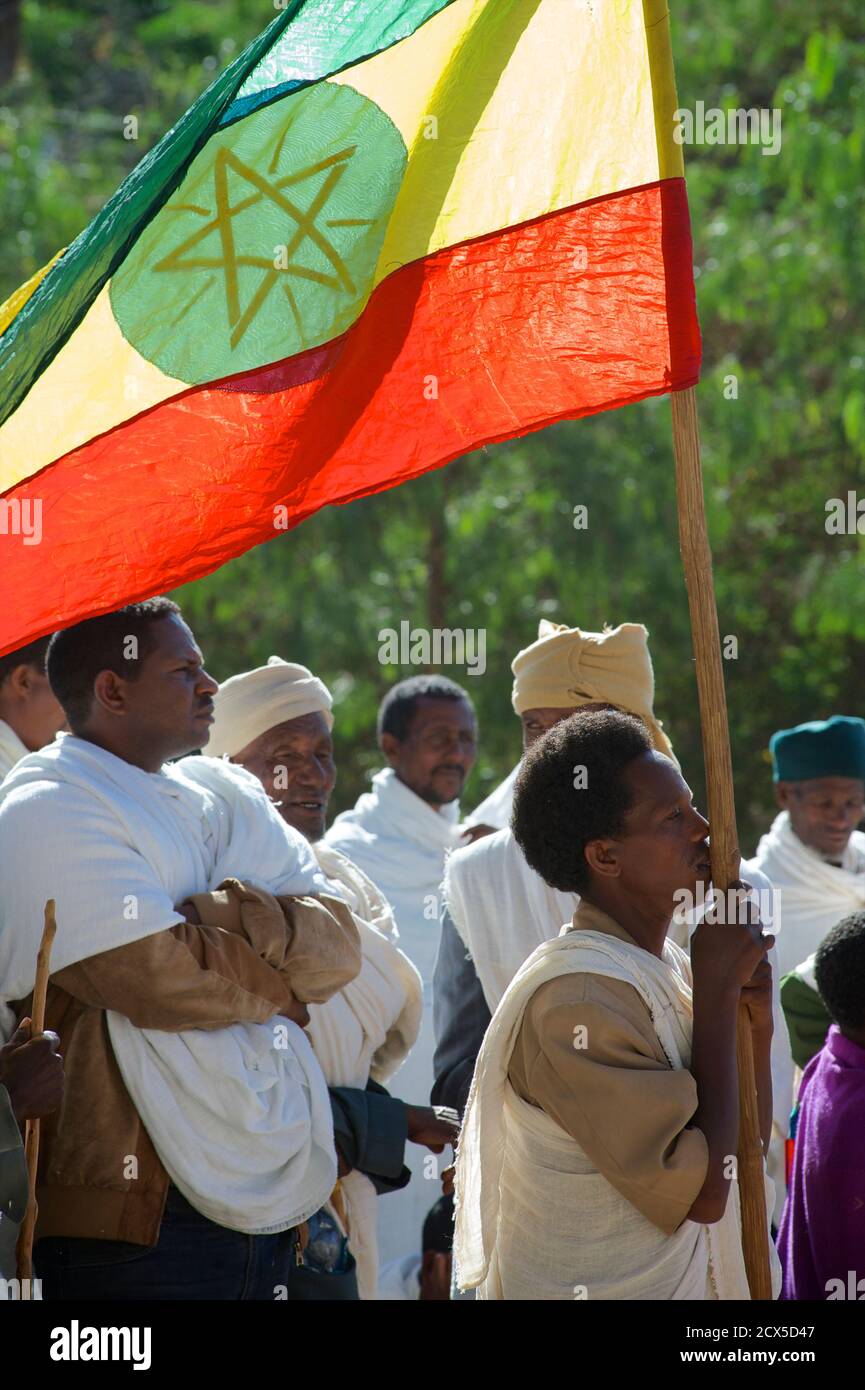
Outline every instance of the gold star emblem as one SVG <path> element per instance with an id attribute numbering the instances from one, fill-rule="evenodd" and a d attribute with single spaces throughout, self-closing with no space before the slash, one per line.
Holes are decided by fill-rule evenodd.
<path id="1" fill-rule="evenodd" d="M 292 276 L 354 295 L 357 290 L 342 255 L 316 221 L 345 174 L 358 146 L 351 145 L 296 172 L 269 180 L 225 146 L 218 150 L 213 167 L 214 209 L 188 203 L 168 204 L 165 210 L 191 212 L 209 219 L 152 268 L 158 272 L 222 269 L 228 320 L 231 329 L 230 346 L 235 349 L 280 279 L 303 342 L 304 338 L 300 310 L 291 286 Z M 261 225 L 254 215 L 237 223 L 238 218 L 267 199 L 284 213 L 291 233 L 276 255 L 249 254 L 238 248 L 238 241 L 253 240 Z M 323 174 L 321 184 L 309 207 L 303 210 L 285 191 Z M 244 267 L 259 268 L 263 273 L 244 308 L 241 303 L 239 270 Z M 212 256 L 190 254 L 213 232 L 218 232 L 222 255 Z M 323 228 L 373 225 L 373 219 L 335 218 L 323 220 Z M 317 269 L 301 261 L 308 247 L 315 247 L 331 270 Z M 282 132 L 267 171 L 274 175 L 290 124 Z M 229 170 L 245 182 L 246 189 L 235 188 L 233 203 L 229 187 Z M 215 281 L 211 274 L 184 309 L 185 313 Z"/>
<path id="2" fill-rule="evenodd" d="M 192 159 L 178 188 L 151 218 L 112 277 L 109 290 L 112 310 L 123 335 L 146 360 L 177 380 L 198 384 L 257 370 L 340 336 L 357 321 L 374 289 L 380 251 L 403 181 L 408 155 L 400 133 L 380 107 L 346 84 L 323 82 L 271 102 L 213 132 Z"/>

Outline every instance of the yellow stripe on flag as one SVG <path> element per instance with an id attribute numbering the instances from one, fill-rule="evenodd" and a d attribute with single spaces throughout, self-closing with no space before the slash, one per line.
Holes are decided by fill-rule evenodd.
<path id="1" fill-rule="evenodd" d="M 0 492 L 9 488 L 71 450 L 145 410 L 187 389 L 188 383 L 172 378 L 142 357 L 122 335 L 112 313 L 108 285 L 104 286 L 77 330 L 41 374 L 19 407 L 0 430 Z"/>
<path id="2" fill-rule="evenodd" d="M 630 0 L 458 0 L 400 44 L 330 80 L 349 85 L 378 104 L 398 127 L 409 151 L 409 163 L 380 257 L 377 280 L 396 267 L 453 244 L 523 223 L 543 214 L 683 173 L 682 150 L 672 139 L 675 93 L 665 4 L 642 5 Z"/>
<path id="3" fill-rule="evenodd" d="M 14 291 L 0 307 L 0 335 L 5 332 L 7 328 L 31 297 L 51 268 L 64 253 L 66 248 L 63 248 L 53 256 L 51 260 L 38 270 L 23 284 Z"/>

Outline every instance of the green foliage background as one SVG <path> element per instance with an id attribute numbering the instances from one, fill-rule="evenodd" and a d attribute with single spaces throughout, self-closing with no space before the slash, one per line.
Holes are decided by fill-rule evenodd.
<path id="1" fill-rule="evenodd" d="M 699 394 L 706 492 L 722 634 L 736 636 L 739 651 L 726 670 L 741 837 L 747 853 L 772 812 L 767 740 L 774 728 L 837 712 L 865 715 L 864 537 L 826 534 L 826 499 L 865 489 L 865 292 L 863 288 L 863 155 L 865 151 L 865 38 L 860 1 L 675 0 L 671 7 L 680 106 L 780 108 L 782 152 L 769 158 L 756 146 L 695 146 L 686 151 L 705 362 Z M 390 681 L 408 673 L 378 665 L 378 631 L 407 619 L 414 625 L 486 628 L 487 674 L 465 679 L 482 721 L 481 755 L 464 804 L 479 800 L 518 757 L 518 727 L 510 709 L 510 659 L 534 637 L 540 615 L 597 630 L 604 622 L 643 621 L 650 630 L 657 682 L 656 705 L 698 796 L 703 792 L 698 714 L 686 600 L 679 556 L 668 400 L 661 398 L 478 452 L 390 493 L 326 511 L 177 594 L 219 679 L 277 653 L 308 664 L 332 685 L 338 701 L 338 809 L 352 802 L 379 761 L 373 735 L 376 705 Z M 30 0 L 5 7 L 7 80 L 0 90 L 0 300 L 78 233 L 131 167 L 274 12 L 264 0 L 153 0 L 44 4 Z M 138 116 L 138 141 L 123 139 L 124 116 Z M 588 530 L 573 529 L 574 507 L 588 507 Z"/>

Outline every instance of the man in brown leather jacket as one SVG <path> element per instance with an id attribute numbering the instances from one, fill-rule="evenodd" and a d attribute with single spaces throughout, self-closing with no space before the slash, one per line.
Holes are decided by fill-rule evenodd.
<path id="1" fill-rule="evenodd" d="M 99 897 L 98 855 L 148 856 L 146 843 L 131 844 L 110 801 L 93 796 L 93 915 L 87 911 L 87 854 L 71 854 L 61 785 L 6 787 L 0 808 L 0 873 L 10 889 L 0 910 L 0 934 L 16 931 L 12 916 L 28 898 L 17 878 L 27 871 L 19 866 L 21 837 L 38 836 L 45 877 L 39 891 L 57 881 L 58 929 L 45 1025 L 60 1035 L 66 1067 L 66 1088 L 61 1108 L 42 1124 L 35 1262 L 45 1299 L 285 1299 L 298 1263 L 300 1227 L 265 1235 L 247 1235 L 207 1220 L 173 1187 L 122 1079 L 110 1040 L 106 1010 L 121 1014 L 137 1028 L 177 1032 L 267 1021 L 280 1014 L 304 1026 L 308 1016 L 282 973 L 241 935 L 180 919 L 176 908 L 196 887 L 181 868 L 166 900 L 165 927 L 137 937 L 134 922 L 125 927 L 124 944 L 64 963 L 62 935 L 105 940 L 95 905 Z M 203 656 L 175 604 L 156 598 L 89 621 L 56 636 L 49 652 L 47 671 L 73 731 L 68 740 L 123 776 L 137 768 L 157 787 L 169 781 L 166 762 L 206 745 L 216 684 L 203 668 Z M 204 821 L 200 831 L 188 808 L 176 828 L 177 846 L 201 833 L 204 861 L 210 851 Z M 297 910 L 339 917 L 345 906 L 304 897 Z M 167 794 L 163 811 L 170 836 L 177 799 Z M 72 816 L 89 825 L 86 787 Z M 262 816 L 276 814 L 263 804 Z"/>

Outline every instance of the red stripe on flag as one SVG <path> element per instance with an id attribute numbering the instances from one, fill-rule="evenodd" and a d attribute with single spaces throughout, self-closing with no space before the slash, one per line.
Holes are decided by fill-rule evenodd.
<path id="1" fill-rule="evenodd" d="M 321 507 L 383 490 L 486 444 L 696 383 L 699 374 L 700 342 L 693 291 L 690 231 L 684 180 L 668 180 L 578 206 L 429 256 L 392 272 L 375 290 L 360 320 L 338 340 L 250 375 L 190 390 L 75 450 L 7 494 L 7 531 L 15 500 L 42 503 L 42 542 L 26 546 L 23 536 L 0 535 L 4 592 L 15 597 L 0 617 L 0 654 L 51 630 L 201 577 L 252 546 L 275 537 L 275 507 L 284 505 L 293 527 Z"/>

